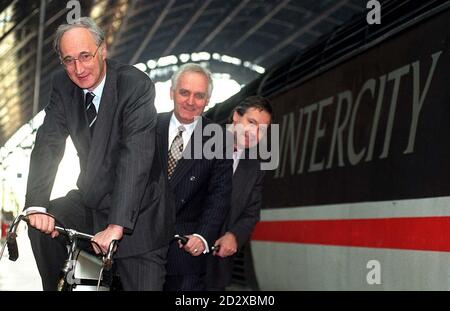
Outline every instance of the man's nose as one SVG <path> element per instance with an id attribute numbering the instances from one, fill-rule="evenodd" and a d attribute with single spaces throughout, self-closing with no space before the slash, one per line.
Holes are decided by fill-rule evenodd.
<path id="1" fill-rule="evenodd" d="M 80 74 L 84 71 L 84 67 L 81 62 L 77 59 L 75 59 L 74 62 L 74 66 L 76 74 Z"/>
<path id="2" fill-rule="evenodd" d="M 195 104 L 195 99 L 194 95 L 190 95 L 192 96 L 189 96 L 187 100 L 187 104 L 190 105 L 190 106 Z"/>
<path id="3" fill-rule="evenodd" d="M 255 138 L 258 136 L 258 128 L 255 126 L 250 126 L 248 130 L 249 135 L 250 137 Z"/>

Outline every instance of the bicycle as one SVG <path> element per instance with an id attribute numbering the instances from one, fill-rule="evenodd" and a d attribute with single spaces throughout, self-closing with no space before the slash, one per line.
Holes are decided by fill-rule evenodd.
<path id="1" fill-rule="evenodd" d="M 51 214 L 38 212 L 32 214 L 42 214 L 47 215 L 55 219 L 55 222 L 61 225 L 55 225 L 55 230 L 67 238 L 68 255 L 61 270 L 61 275 L 57 287 L 57 291 L 73 291 L 79 286 L 96 286 L 96 290 L 104 289 L 109 290 L 121 290 L 120 281 L 117 275 L 113 273 L 113 254 L 117 245 L 117 240 L 112 240 L 106 253 L 101 255 L 101 259 L 83 250 L 79 246 L 79 241 L 85 241 L 96 244 L 92 239 L 93 235 L 80 232 L 70 228 L 66 228 Z M 6 241 L 0 252 L 0 260 L 2 257 L 6 245 L 8 249 L 10 261 L 16 261 L 19 256 L 17 241 L 16 242 L 18 225 L 22 221 L 29 223 L 28 216 L 21 213 L 13 222 L 8 231 Z M 96 269 L 101 270 L 97 279 L 93 274 Z M 104 274 L 105 271 L 111 272 L 110 274 Z"/>

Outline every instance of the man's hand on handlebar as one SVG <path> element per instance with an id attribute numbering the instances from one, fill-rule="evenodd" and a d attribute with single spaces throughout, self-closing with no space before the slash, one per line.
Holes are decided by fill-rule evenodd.
<path id="1" fill-rule="evenodd" d="M 188 237 L 188 242 L 184 245 L 182 245 L 180 241 L 179 243 L 179 247 L 184 249 L 185 251 L 189 253 L 193 256 L 197 256 L 202 255 L 205 249 L 205 246 L 200 238 L 196 236 L 192 235 L 186 235 L 187 239 Z"/>
<path id="2" fill-rule="evenodd" d="M 123 236 L 123 227 L 118 225 L 110 224 L 106 229 L 102 231 L 97 233 L 93 238 L 92 241 L 97 242 L 98 246 L 94 243 L 92 244 L 95 252 L 96 254 L 100 254 L 101 253 L 106 254 L 108 251 L 108 249 L 112 240 L 116 240 L 119 241 Z M 97 247 L 100 246 L 101 250 Z"/>
<path id="3" fill-rule="evenodd" d="M 58 231 L 55 230 L 55 222 L 54 218 L 51 217 L 43 214 L 39 214 L 29 213 L 27 216 L 30 225 L 40 231 L 47 234 L 50 234 L 53 239 L 59 235 Z"/>
<path id="4" fill-rule="evenodd" d="M 237 252 L 238 246 L 237 240 L 235 235 L 234 234 L 230 232 L 226 232 L 223 236 L 218 239 L 215 243 L 216 250 L 213 253 L 213 255 L 218 256 L 223 258 L 228 257 L 233 255 Z"/>

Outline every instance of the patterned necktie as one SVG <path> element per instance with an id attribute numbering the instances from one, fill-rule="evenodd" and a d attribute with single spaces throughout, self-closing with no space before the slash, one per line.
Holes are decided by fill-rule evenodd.
<path id="1" fill-rule="evenodd" d="M 181 126 L 177 129 L 179 130 L 177 134 L 171 144 L 170 149 L 168 153 L 168 178 L 170 179 L 174 171 L 178 161 L 181 158 L 183 150 L 183 145 L 182 132 L 186 129 L 182 126 Z"/>
<path id="2" fill-rule="evenodd" d="M 89 126 L 90 128 L 91 135 L 92 135 L 94 130 L 96 118 L 97 118 L 97 114 L 95 106 L 93 103 L 93 99 L 96 95 L 91 92 L 87 92 L 85 98 L 85 108 Z"/>

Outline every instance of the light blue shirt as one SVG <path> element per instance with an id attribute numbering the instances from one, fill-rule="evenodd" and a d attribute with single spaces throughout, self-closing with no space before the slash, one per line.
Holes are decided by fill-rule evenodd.
<path id="1" fill-rule="evenodd" d="M 95 107 L 97 114 L 98 114 L 100 103 L 103 91 L 105 85 L 106 77 L 106 73 L 104 77 L 98 86 L 92 91 L 90 92 L 94 93 L 95 97 L 93 99 L 93 103 Z M 84 89 L 83 90 L 85 97 L 87 93 L 91 91 L 88 91 L 90 90 Z"/>

